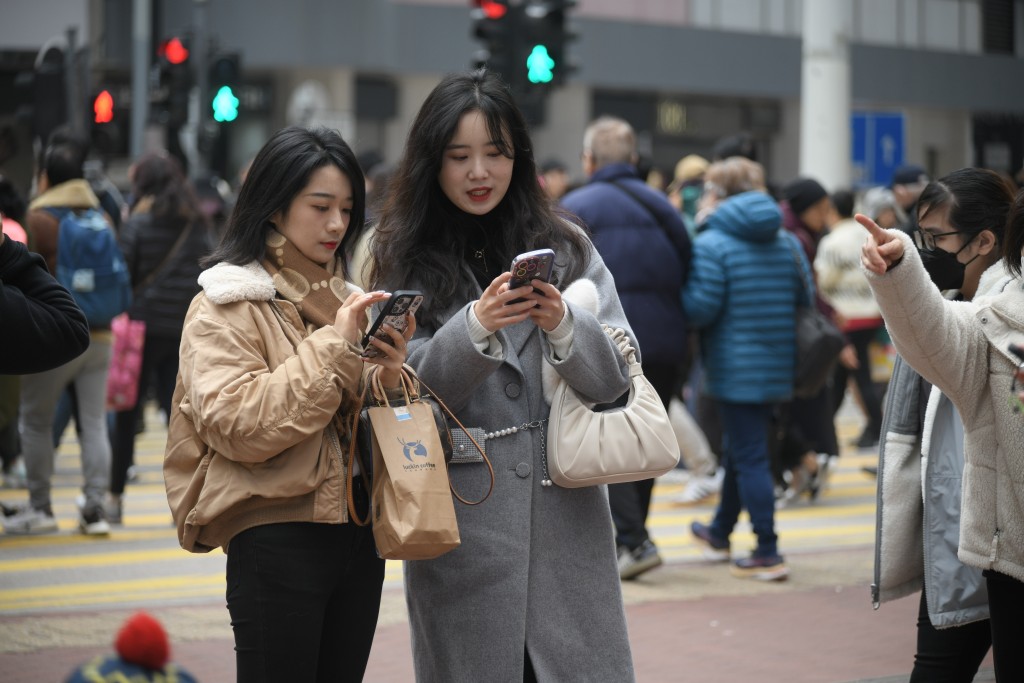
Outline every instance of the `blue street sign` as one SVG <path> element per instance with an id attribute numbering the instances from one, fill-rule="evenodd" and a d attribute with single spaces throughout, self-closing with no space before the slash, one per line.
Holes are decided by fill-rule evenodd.
<path id="1" fill-rule="evenodd" d="M 882 112 L 854 112 L 851 117 L 851 157 L 854 185 L 862 187 L 890 184 L 895 168 L 904 163 L 905 145 L 905 120 L 902 113 Z"/>

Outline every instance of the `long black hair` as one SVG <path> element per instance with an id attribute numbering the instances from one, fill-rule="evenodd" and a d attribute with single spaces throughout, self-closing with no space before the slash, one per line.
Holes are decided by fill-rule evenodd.
<path id="1" fill-rule="evenodd" d="M 988 169 L 969 167 L 959 169 L 931 182 L 926 186 L 917 203 L 918 211 L 918 223 L 934 211 L 949 209 L 948 220 L 953 228 L 971 239 L 985 230 L 992 231 L 1000 245 L 1004 239 L 1004 230 L 1014 197 L 1014 189 L 1008 180 L 994 171 Z"/>
<path id="2" fill-rule="evenodd" d="M 361 232 L 365 218 L 365 180 L 353 151 L 336 131 L 321 127 L 311 130 L 294 126 L 279 130 L 268 140 L 256 155 L 240 191 L 220 244 L 202 263 L 205 267 L 222 261 L 241 266 L 264 257 L 266 233 L 272 228 L 270 218 L 279 211 L 286 211 L 293 200 L 307 184 L 315 171 L 329 164 L 336 166 L 352 183 L 353 201 L 350 223 L 335 255 L 341 257 L 348 242 Z"/>
<path id="3" fill-rule="evenodd" d="M 402 158 L 392 178 L 372 245 L 373 268 L 369 277 L 373 287 L 407 287 L 415 283 L 430 293 L 418 315 L 425 324 L 439 326 L 439 314 L 454 301 L 468 301 L 473 295 L 473 282 L 465 276 L 462 266 L 467 244 L 484 232 L 487 242 L 488 260 L 502 265 L 502 271 L 517 253 L 544 247 L 554 248 L 562 287 L 578 277 L 588 265 L 590 252 L 585 234 L 557 215 L 537 178 L 537 171 L 527 125 L 508 88 L 495 74 L 482 69 L 473 72 L 447 75 L 426 98 L 411 128 Z M 514 161 L 509 189 L 496 208 L 486 216 L 472 216 L 461 211 L 444 195 L 438 180 L 445 149 L 455 135 L 464 114 L 480 111 L 499 152 Z"/>
<path id="4" fill-rule="evenodd" d="M 152 198 L 152 205 L 149 211 L 154 219 L 165 225 L 182 227 L 194 221 L 202 219 L 198 200 L 177 159 L 165 153 L 147 153 L 134 164 L 132 172 L 133 209 L 146 197 Z"/>

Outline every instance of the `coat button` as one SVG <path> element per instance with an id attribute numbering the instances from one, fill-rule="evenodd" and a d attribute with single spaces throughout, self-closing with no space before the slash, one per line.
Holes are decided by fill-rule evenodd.
<path id="1" fill-rule="evenodd" d="M 515 471 L 517 475 L 521 478 L 526 478 L 530 476 L 532 469 L 531 465 L 527 463 L 523 462 L 517 465 Z"/>
<path id="2" fill-rule="evenodd" d="M 521 392 L 521 388 L 518 384 L 513 382 L 506 385 L 505 390 L 506 395 L 510 398 L 517 398 Z"/>

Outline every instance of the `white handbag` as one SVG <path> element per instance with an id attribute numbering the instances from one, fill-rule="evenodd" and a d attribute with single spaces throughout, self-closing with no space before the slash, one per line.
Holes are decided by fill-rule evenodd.
<path id="1" fill-rule="evenodd" d="M 661 476 L 676 466 L 680 457 L 680 448 L 670 420 L 658 394 L 644 375 L 635 351 L 623 329 L 613 329 L 603 325 L 605 332 L 615 341 L 628 364 L 631 381 L 627 402 L 624 407 L 595 411 L 594 404 L 585 403 L 565 381 L 559 381 L 552 397 L 547 437 L 545 485 L 555 484 L 567 488 L 636 481 Z"/>

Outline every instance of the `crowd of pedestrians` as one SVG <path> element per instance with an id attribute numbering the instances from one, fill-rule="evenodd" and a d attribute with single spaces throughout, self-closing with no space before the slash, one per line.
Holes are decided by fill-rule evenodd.
<path id="1" fill-rule="evenodd" d="M 404 362 L 415 369 L 469 427 L 500 435 L 486 444 L 496 479 L 487 504 L 456 508 L 462 546 L 435 559 L 406 562 L 404 573 L 417 681 L 490 679 L 628 681 L 634 678 L 619 583 L 649 573 L 664 562 L 647 524 L 655 480 L 576 489 L 542 486 L 546 407 L 540 374 L 546 366 L 594 403 L 612 403 L 628 388 L 628 371 L 602 324 L 624 330 L 639 350 L 642 370 L 677 423 L 684 458 L 670 478 L 686 483 L 672 501 L 683 506 L 718 497 L 712 518 L 690 525 L 694 544 L 741 579 L 782 580 L 792 571 L 774 522 L 777 509 L 823 496 L 842 445 L 879 452 L 875 603 L 921 591 L 913 680 L 970 681 L 991 646 L 999 680 L 1024 680 L 1016 609 L 1024 600 L 1021 529 L 1023 419 L 1013 405 L 1022 361 L 1009 348 L 1024 341 L 1020 315 L 1024 194 L 995 172 L 967 167 L 932 181 L 921 166 L 902 166 L 886 187 L 827 189 L 815 178 L 769 179 L 748 134 L 721 139 L 709 157 L 686 153 L 670 177 L 646 175 L 634 128 L 624 119 L 600 115 L 585 128 L 579 174 L 554 157 L 537 164 L 525 119 L 498 75 L 481 70 L 446 76 L 423 101 L 397 164 L 356 152 L 334 130 L 289 128 L 274 133 L 246 168 L 235 201 L 211 209 L 176 159 L 163 152 L 147 153 L 131 166 L 126 200 L 88 169 L 88 145 L 64 130 L 50 137 L 38 161 L 34 195 L 28 204 L 0 177 L 2 315 L 27 335 L 5 335 L 0 394 L 0 445 L 5 481 L 15 486 L 23 462 L 27 505 L 2 511 L 8 535 L 57 531 L 51 496 L 56 444 L 72 415 L 81 448 L 80 531 L 102 537 L 125 518 L 136 436 L 150 400 L 169 423 L 164 482 L 183 546 L 195 552 L 223 548 L 239 680 L 361 680 L 377 623 L 384 569 L 368 529 L 348 522 L 350 505 L 365 511 L 370 493 L 342 453 L 368 372 L 395 388 Z M 826 381 L 811 395 L 794 395 L 797 311 L 815 308 L 846 340 Z M 71 237 L 86 226 L 113 239 L 117 252 L 111 280 L 123 280 L 130 292 L 118 309 L 101 316 L 78 291 L 103 289 L 107 280 L 68 264 Z M 107 394 L 115 312 L 146 325 L 137 402 L 110 411 Z M 368 360 L 359 345 L 372 308 L 397 289 L 418 289 L 425 296 L 413 322 Z M 552 278 L 511 289 L 509 266 L 516 254 L 542 248 L 556 252 Z M 450 465 L 453 488 L 471 495 L 487 489 L 488 468 L 472 458 Z M 838 443 L 835 414 L 848 399 L 863 413 L 862 432 L 849 444 Z M 581 279 L 594 284 L 595 309 L 562 299 L 564 288 Z M 730 538 L 745 511 L 757 541 L 749 553 L 734 548 Z M 879 366 L 879 348 L 897 353 L 893 367 Z"/>

